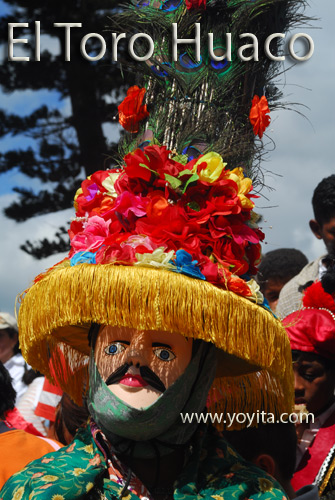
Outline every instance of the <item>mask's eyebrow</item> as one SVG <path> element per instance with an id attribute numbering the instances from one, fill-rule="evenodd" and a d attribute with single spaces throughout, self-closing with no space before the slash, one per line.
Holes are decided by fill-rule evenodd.
<path id="1" fill-rule="evenodd" d="M 128 345 L 130 345 L 130 341 L 126 340 L 119 339 L 121 340 L 112 340 L 111 343 L 120 343 Z"/>
<path id="2" fill-rule="evenodd" d="M 171 349 L 171 346 L 170 345 L 159 342 L 153 342 L 152 345 L 152 347 L 164 347 L 170 349 Z"/>

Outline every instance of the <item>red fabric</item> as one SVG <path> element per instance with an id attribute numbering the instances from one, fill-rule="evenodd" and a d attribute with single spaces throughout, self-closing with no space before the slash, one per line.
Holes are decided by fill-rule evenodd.
<path id="1" fill-rule="evenodd" d="M 316 281 L 310 286 L 305 290 L 303 298 L 303 306 L 306 307 L 321 308 L 325 308 L 335 313 L 335 304 L 334 297 L 323 289 L 322 283 L 320 281 Z"/>
<path id="2" fill-rule="evenodd" d="M 53 422 L 55 421 L 56 409 L 63 392 L 59 387 L 54 385 L 45 379 L 41 395 L 35 411 L 35 415 L 42 417 Z"/>
<path id="3" fill-rule="evenodd" d="M 311 309 L 303 309 L 293 313 L 286 317 L 283 322 L 290 339 L 291 349 L 306 352 L 315 353 L 328 359 L 335 360 L 335 319 L 333 314 L 329 310 Z"/>
<path id="4" fill-rule="evenodd" d="M 294 490 L 296 491 L 307 484 L 311 484 L 314 480 L 335 441 L 335 413 L 333 413 L 319 430 L 310 447 L 306 451 L 301 460 L 297 470 L 294 475 L 291 482 Z"/>
<path id="5" fill-rule="evenodd" d="M 10 426 L 16 429 L 20 429 L 25 431 L 36 436 L 42 437 L 42 435 L 34 426 L 34 425 L 26 421 L 17 408 L 12 409 L 14 410 L 10 410 L 6 412 L 5 417 L 5 422 L 9 422 Z"/>

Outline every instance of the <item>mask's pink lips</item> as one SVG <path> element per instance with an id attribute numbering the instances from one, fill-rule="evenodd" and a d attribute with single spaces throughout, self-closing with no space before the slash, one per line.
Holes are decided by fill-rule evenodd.
<path id="1" fill-rule="evenodd" d="M 119 383 L 127 386 L 134 387 L 146 387 L 144 386 L 150 385 L 139 375 L 126 374 L 120 379 Z"/>

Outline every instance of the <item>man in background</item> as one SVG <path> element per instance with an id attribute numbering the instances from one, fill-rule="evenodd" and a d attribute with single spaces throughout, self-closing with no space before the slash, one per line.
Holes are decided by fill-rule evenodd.
<path id="1" fill-rule="evenodd" d="M 280 292 L 284 285 L 301 271 L 308 263 L 307 257 L 299 250 L 291 248 L 281 248 L 269 252 L 263 255 L 258 271 L 257 278 L 262 293 L 267 300 L 272 311 L 275 311 L 278 301 Z"/>
<path id="2" fill-rule="evenodd" d="M 310 228 L 317 239 L 322 239 L 326 247 L 327 254 L 322 256 L 306 265 L 301 272 L 288 282 L 282 289 L 279 296 L 276 312 L 280 318 L 284 318 L 289 314 L 301 307 L 302 296 L 304 289 L 317 279 L 321 278 L 330 262 L 330 257 L 335 255 L 335 175 L 331 175 L 320 182 L 314 191 L 312 199 L 312 203 L 314 215 L 314 219 L 310 220 L 309 224 Z"/>

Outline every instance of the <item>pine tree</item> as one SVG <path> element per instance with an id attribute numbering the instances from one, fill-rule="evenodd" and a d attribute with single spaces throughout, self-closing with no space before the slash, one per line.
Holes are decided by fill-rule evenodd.
<path id="1" fill-rule="evenodd" d="M 111 54 L 108 50 L 111 34 L 106 28 L 117 7 L 116 0 L 59 0 L 55 2 L 51 0 L 6 0 L 6 4 L 12 9 L 10 15 L 3 16 L 0 22 L 1 43 L 7 44 L 8 23 L 29 23 L 29 28 L 15 28 L 14 38 L 28 38 L 30 43 L 25 45 L 30 62 L 4 61 L 0 68 L 0 79 L 2 91 L 9 94 L 17 90 L 32 90 L 37 92 L 45 89 L 58 92 L 62 100 L 69 99 L 72 111 L 67 117 L 58 109 L 51 105 L 40 106 L 29 115 L 24 117 L 0 109 L 0 136 L 27 136 L 33 139 L 34 147 L 9 151 L 0 155 L 0 174 L 15 168 L 30 178 L 38 178 L 46 187 L 38 193 L 24 187 L 17 187 L 13 189 L 19 195 L 17 200 L 5 209 L 6 216 L 18 222 L 22 222 L 32 217 L 65 209 L 72 205 L 74 193 L 79 186 L 78 176 L 84 177 L 83 169 L 87 176 L 97 170 L 106 168 L 116 150 L 116 145 L 107 141 L 103 132 L 103 124 L 115 123 L 117 107 L 125 90 L 125 85 L 118 64 L 111 61 Z M 19 248 L 37 258 L 42 258 L 69 248 L 65 229 L 61 228 L 56 232 L 54 241 L 43 240 L 38 243 L 26 242 Z M 86 60 L 80 53 L 80 41 L 87 33 L 100 33 L 106 41 L 107 49 L 105 56 L 96 62 Z M 41 50 L 40 61 L 35 61 L 35 21 L 40 21 L 41 35 L 46 34 L 58 40 L 61 48 L 60 54 L 55 56 L 46 46 L 45 38 L 41 37 Z M 65 29 L 53 27 L 54 22 L 82 23 L 82 28 L 71 28 L 71 61 L 65 61 Z M 101 46 L 98 40 L 93 38 L 86 45 L 87 53 L 90 49 L 99 52 Z M 18 45 L 14 45 L 14 56 L 18 49 Z M 119 49 L 122 56 L 122 43 Z"/>

